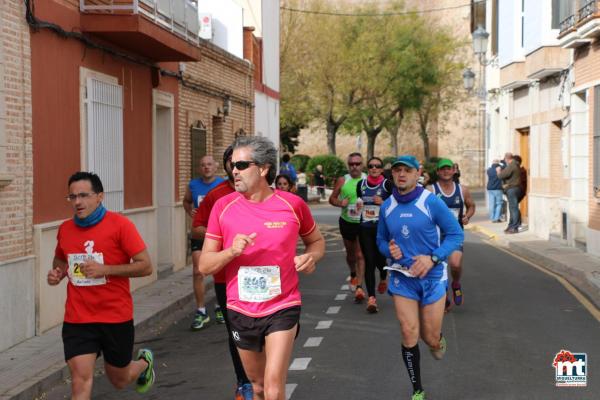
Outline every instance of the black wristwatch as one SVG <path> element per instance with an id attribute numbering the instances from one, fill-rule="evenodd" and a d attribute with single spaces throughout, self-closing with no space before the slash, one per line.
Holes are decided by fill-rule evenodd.
<path id="1" fill-rule="evenodd" d="M 441 260 L 436 255 L 432 254 L 430 257 L 434 265 L 437 265 Z"/>

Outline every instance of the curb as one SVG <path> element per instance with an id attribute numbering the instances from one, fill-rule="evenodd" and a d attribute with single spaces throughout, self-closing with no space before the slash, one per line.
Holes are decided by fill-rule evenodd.
<path id="1" fill-rule="evenodd" d="M 38 399 L 47 391 L 53 388 L 62 381 L 66 380 L 70 375 L 68 367 L 62 358 L 60 361 L 43 371 L 10 389 L 0 396 L 0 400 L 27 400 Z M 165 307 L 147 317 L 140 318 L 135 324 L 136 336 L 143 333 L 147 332 L 156 325 L 167 320 L 179 310 L 186 308 L 192 309 L 195 299 L 191 283 L 190 281 L 189 288 L 189 292 L 165 304 Z M 211 301 L 215 298 L 214 287 L 214 283 L 211 276 L 205 279 L 205 300 L 207 303 Z M 165 281 L 159 280 L 139 290 L 152 291 L 152 286 L 158 283 L 167 281 L 168 277 Z M 135 309 L 135 299 L 134 301 L 134 311 Z"/>
<path id="2" fill-rule="evenodd" d="M 600 292 L 597 286 L 593 285 L 585 272 L 577 269 L 571 268 L 567 265 L 528 248 L 518 242 L 509 241 L 509 240 L 504 241 L 498 238 L 497 234 L 485 228 L 478 225 L 473 225 L 468 229 L 472 232 L 481 234 L 485 236 L 490 240 L 495 241 L 494 245 L 501 247 L 509 252 L 526 260 L 534 264 L 540 268 L 563 279 L 571 285 L 593 305 L 598 310 L 600 310 Z"/>

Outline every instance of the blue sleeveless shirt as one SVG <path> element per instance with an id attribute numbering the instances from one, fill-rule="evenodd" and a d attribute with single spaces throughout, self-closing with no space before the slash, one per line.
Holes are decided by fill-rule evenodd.
<path id="1" fill-rule="evenodd" d="M 200 178 L 192 179 L 189 183 L 189 187 L 192 195 L 193 203 L 195 209 L 199 207 L 199 205 L 203 199 L 208 193 L 211 190 L 219 184 L 225 180 L 220 177 L 216 177 L 211 183 L 207 184 Z"/>
<path id="2" fill-rule="evenodd" d="M 437 182 L 433 184 L 434 191 L 436 196 L 442 200 L 448 207 L 457 219 L 462 229 L 463 227 L 462 219 L 464 215 L 464 199 L 461 185 L 457 183 L 453 182 L 454 186 L 454 189 L 452 193 L 448 195 L 444 193 Z"/>
<path id="3" fill-rule="evenodd" d="M 379 219 L 379 215 L 380 205 L 375 204 L 374 200 L 374 196 L 380 196 L 384 202 L 391 194 L 391 182 L 385 179 L 379 184 L 373 187 L 368 184 L 367 178 L 363 178 L 357 185 L 357 195 L 362 199 L 363 203 L 361 214 L 361 225 L 367 227 L 376 227 Z"/>

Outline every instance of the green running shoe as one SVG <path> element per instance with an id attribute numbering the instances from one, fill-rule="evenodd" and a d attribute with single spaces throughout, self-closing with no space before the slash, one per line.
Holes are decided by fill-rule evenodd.
<path id="1" fill-rule="evenodd" d="M 439 343 L 440 347 L 437 349 L 430 347 L 430 351 L 433 357 L 437 360 L 441 360 L 444 356 L 446 351 L 447 345 L 445 337 L 441 336 Z"/>
<path id="2" fill-rule="evenodd" d="M 220 307 L 216 307 L 218 308 L 215 308 L 215 322 L 218 324 L 224 324 L 225 322 L 224 314 L 223 313 L 221 308 Z"/>
<path id="3" fill-rule="evenodd" d="M 196 311 L 193 322 L 192 322 L 191 326 L 191 330 L 196 331 L 201 329 L 210 321 L 210 317 L 206 314 L 199 311 Z"/>
<path id="4" fill-rule="evenodd" d="M 424 400 L 426 399 L 424 390 L 423 392 L 420 390 L 412 394 L 411 400 Z"/>
<path id="5" fill-rule="evenodd" d="M 141 349 L 138 351 L 137 360 L 144 359 L 148 364 L 147 368 L 141 373 L 137 380 L 136 385 L 136 392 L 143 394 L 144 393 L 148 392 L 153 385 L 155 381 L 155 372 L 153 367 L 154 363 L 153 354 L 151 350 L 147 349 Z"/>

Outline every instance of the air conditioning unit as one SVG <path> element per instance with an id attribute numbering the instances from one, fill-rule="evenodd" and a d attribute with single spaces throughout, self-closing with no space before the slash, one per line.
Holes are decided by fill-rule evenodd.
<path id="1" fill-rule="evenodd" d="M 199 13 L 200 28 L 199 33 L 199 37 L 206 40 L 212 40 L 213 36 L 213 31 L 212 14 L 206 13 Z"/>

